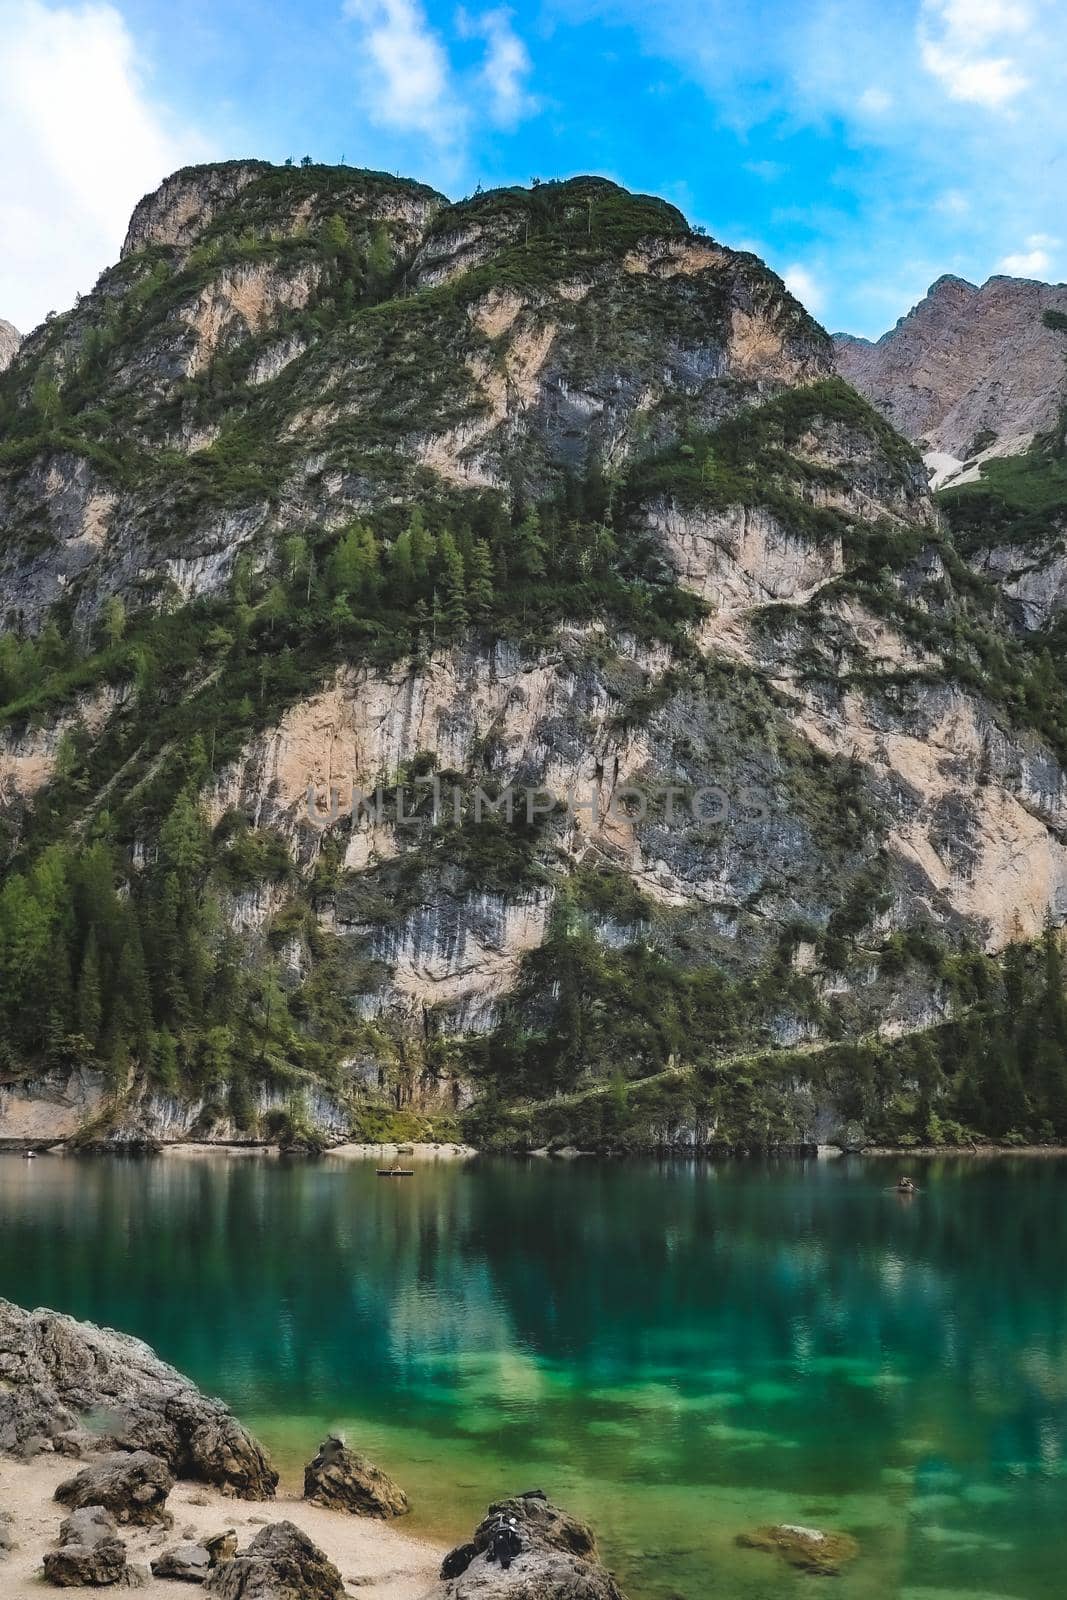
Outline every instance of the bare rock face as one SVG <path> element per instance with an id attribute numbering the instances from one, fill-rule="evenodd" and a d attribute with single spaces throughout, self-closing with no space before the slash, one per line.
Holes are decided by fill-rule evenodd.
<path id="1" fill-rule="evenodd" d="M 43 1564 L 46 1581 L 57 1587 L 99 1587 L 116 1585 L 137 1586 L 127 1563 L 127 1547 L 119 1537 L 114 1517 L 101 1505 L 90 1505 L 77 1510 L 62 1522 L 59 1534 L 59 1549 L 45 1554 Z"/>
<path id="2" fill-rule="evenodd" d="M 14 357 L 22 342 L 22 337 L 12 324 L 0 318 L 0 372 L 6 369 Z"/>
<path id="3" fill-rule="evenodd" d="M 302 1531 L 290 1522 L 285 1521 L 262 1528 L 246 1551 L 210 1572 L 204 1586 L 205 1592 L 225 1600 L 343 1600 L 345 1590 L 339 1571 Z"/>
<path id="4" fill-rule="evenodd" d="M 54 1498 L 75 1509 L 103 1507 L 121 1523 L 148 1525 L 172 1522 L 164 1506 L 175 1481 L 165 1461 L 145 1451 L 136 1451 L 131 1453 L 117 1452 L 106 1455 L 57 1487 Z"/>
<path id="5" fill-rule="evenodd" d="M 143 198 L 133 212 L 121 254 L 123 258 L 149 246 L 158 245 L 184 248 L 193 245 L 220 209 L 232 201 L 241 191 L 269 168 L 266 162 L 250 160 L 228 162 L 209 167 L 193 167 L 179 170 L 165 179 L 158 189 Z"/>
<path id="6" fill-rule="evenodd" d="M 1066 391 L 1062 334 L 1042 325 L 1045 310 L 1067 311 L 1067 288 L 997 275 L 979 287 L 951 275 L 936 280 L 925 298 L 875 343 L 840 333 L 835 338 L 838 371 L 900 431 L 927 450 L 964 460 L 987 449 L 997 454 L 1012 454 L 1053 423 Z"/>
<path id="7" fill-rule="evenodd" d="M 189 1380 L 162 1361 L 142 1341 L 46 1310 L 27 1311 L 0 1299 L 0 1450 L 24 1450 L 35 1440 L 47 1440 L 53 1448 L 78 1447 L 77 1418 L 88 1413 L 111 1415 L 111 1431 L 103 1444 L 123 1452 L 147 1452 L 161 1460 L 174 1476 L 203 1480 L 249 1499 L 271 1499 L 278 1480 L 263 1449 L 220 1402 L 206 1397 Z"/>
<path id="8" fill-rule="evenodd" d="M 508 1600 L 625 1600 L 611 1575 L 600 1563 L 593 1531 L 535 1490 L 493 1504 L 470 1540 L 447 1555 L 440 1570 L 448 1600 L 490 1600 L 497 1595 L 507 1595 Z M 515 1522 L 517 1551 L 506 1571 L 494 1551 L 494 1531 L 502 1520 Z"/>
<path id="9" fill-rule="evenodd" d="M 359 1515 L 387 1518 L 401 1515 L 409 1511 L 409 1502 L 405 1494 L 390 1477 L 366 1458 L 348 1449 L 340 1438 L 330 1437 L 323 1442 L 316 1457 L 304 1470 L 304 1499 L 321 1506 L 343 1510 Z"/>

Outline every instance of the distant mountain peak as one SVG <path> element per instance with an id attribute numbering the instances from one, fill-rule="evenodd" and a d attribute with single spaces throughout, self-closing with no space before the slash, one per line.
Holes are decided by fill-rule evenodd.
<path id="1" fill-rule="evenodd" d="M 1067 311 L 1067 287 L 999 275 L 978 286 L 950 273 L 935 280 L 925 297 L 879 339 L 873 342 L 835 334 L 838 370 L 900 430 L 929 452 L 961 464 L 982 449 L 997 454 L 1015 453 L 1054 422 L 1067 390 L 1062 336 L 1043 325 L 1045 310 Z"/>

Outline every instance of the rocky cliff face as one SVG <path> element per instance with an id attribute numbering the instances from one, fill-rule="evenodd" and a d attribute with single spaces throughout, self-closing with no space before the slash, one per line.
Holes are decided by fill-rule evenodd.
<path id="1" fill-rule="evenodd" d="M 897 428 L 926 451 L 938 483 L 961 481 L 967 463 L 975 459 L 1017 454 L 1053 425 L 1067 393 L 1061 336 L 1042 321 L 1045 312 L 1067 313 L 1067 287 L 1001 276 L 990 278 L 981 287 L 948 275 L 935 281 L 922 301 L 875 343 L 844 334 L 834 335 L 838 369 Z"/>
<path id="2" fill-rule="evenodd" d="M 502 1108 L 555 1106 L 545 1137 L 567 1139 L 567 1107 L 593 1135 L 684 1144 L 820 1139 L 849 1117 L 930 1119 L 935 1096 L 962 1095 L 959 1060 L 939 1079 L 933 1037 L 998 988 L 1000 953 L 1067 914 L 1067 739 L 1040 677 L 1057 576 L 1010 571 L 942 526 L 917 452 L 833 372 L 832 343 L 760 261 L 692 231 L 674 207 L 594 178 L 490 193 L 460 203 L 383 174 L 238 162 L 177 173 L 136 208 L 121 260 L 73 311 L 34 333 L 0 387 L 2 778 L 8 884 L 0 898 L 0 966 L 7 985 L 0 1137 L 334 1139 L 434 1132 L 495 1138 Z M 951 376 L 904 420 L 918 434 L 964 403 L 963 357 Z M 820 1046 L 856 1049 L 850 1070 L 811 1064 Z M 926 1039 L 901 1057 L 880 1041 Z"/>
<path id="3" fill-rule="evenodd" d="M 11 323 L 0 318 L 0 373 L 8 367 L 13 359 L 22 341 L 22 337 Z"/>

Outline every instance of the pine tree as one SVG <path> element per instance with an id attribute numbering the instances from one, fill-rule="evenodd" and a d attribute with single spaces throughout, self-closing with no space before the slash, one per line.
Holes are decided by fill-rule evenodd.
<path id="1" fill-rule="evenodd" d="M 342 216 L 336 213 L 328 217 L 322 226 L 321 235 L 323 245 L 327 252 L 335 256 L 343 252 L 348 248 L 350 241 L 348 228 Z"/>
<path id="2" fill-rule="evenodd" d="M 541 532 L 540 518 L 535 510 L 530 510 L 515 529 L 513 544 L 515 569 L 520 576 L 533 579 L 545 576 L 545 547 Z"/>
<path id="3" fill-rule="evenodd" d="M 152 1071 L 155 1078 L 163 1088 L 173 1091 L 178 1089 L 180 1080 L 177 1049 L 174 1038 L 166 1024 L 154 1035 L 152 1055 Z"/>
<path id="4" fill-rule="evenodd" d="M 412 537 L 410 528 L 405 528 L 397 538 L 390 552 L 391 590 L 390 598 L 395 605 L 402 608 L 409 602 L 415 590 L 416 578 L 412 546 Z"/>
<path id="5" fill-rule="evenodd" d="M 118 966 L 116 982 L 118 993 L 122 996 L 128 1025 L 128 1038 L 136 1057 L 142 1064 L 147 1062 L 150 1051 L 153 1023 L 151 995 L 140 929 L 135 913 L 128 908 L 126 920 L 126 931 Z"/>
<path id="6" fill-rule="evenodd" d="M 90 932 L 84 948 L 76 993 L 76 1017 L 78 1030 L 95 1050 L 100 1042 L 103 1009 L 102 1002 L 102 984 L 99 951 L 95 927 Z"/>
<path id="7" fill-rule="evenodd" d="M 492 556 L 488 544 L 483 540 L 477 540 L 473 546 L 467 567 L 469 604 L 472 614 L 481 621 L 492 611 L 494 599 Z"/>
<path id="8" fill-rule="evenodd" d="M 415 506 L 412 511 L 406 531 L 410 537 L 412 562 L 415 579 L 418 584 L 425 584 L 429 578 L 435 554 L 435 541 L 426 527 L 421 507 Z"/>
<path id="9" fill-rule="evenodd" d="M 47 1009 L 45 1035 L 49 1059 L 54 1062 L 58 1057 L 63 1039 L 72 1031 L 75 1019 L 74 990 L 68 932 L 61 926 L 53 932 L 45 980 L 43 996 Z"/>
<path id="10" fill-rule="evenodd" d="M 353 613 L 346 597 L 338 594 L 332 602 L 329 613 L 331 623 L 334 629 L 335 639 L 339 645 L 347 628 L 351 627 L 354 620 Z"/>
<path id="11" fill-rule="evenodd" d="M 469 615 L 466 604 L 466 585 L 462 559 L 451 533 L 446 529 L 440 535 L 438 541 L 437 560 L 440 583 L 442 621 L 449 633 L 460 634 L 469 626 Z"/>
<path id="12" fill-rule="evenodd" d="M 357 523 L 346 533 L 330 556 L 326 570 L 332 595 L 363 601 L 371 599 L 376 591 L 378 580 L 379 555 L 377 543 L 372 531 L 364 525 Z"/>
<path id="13" fill-rule="evenodd" d="M 268 633 L 272 638 L 276 623 L 286 616 L 288 608 L 288 597 L 283 587 L 277 582 L 270 586 L 259 607 L 259 616 L 268 623 Z"/>
<path id="14" fill-rule="evenodd" d="M 388 233 L 383 226 L 379 225 L 373 230 L 366 254 L 366 271 L 369 290 L 375 295 L 381 294 L 387 286 L 393 270 L 393 260 Z"/>
<path id="15" fill-rule="evenodd" d="M 160 829 L 160 849 L 162 861 L 184 882 L 190 881 L 204 867 L 207 851 L 207 837 L 203 818 L 190 790 L 182 790 Z M 202 761 L 206 768 L 206 752 Z"/>

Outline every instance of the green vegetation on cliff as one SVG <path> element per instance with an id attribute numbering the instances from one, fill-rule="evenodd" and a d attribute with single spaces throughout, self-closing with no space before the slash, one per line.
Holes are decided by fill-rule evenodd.
<path id="1" fill-rule="evenodd" d="M 0 922 L 0 1047 L 7 1076 L 83 1066 L 103 1071 L 118 1100 L 134 1081 L 196 1098 L 243 1130 L 310 1139 L 300 1094 L 321 1084 L 344 1103 L 365 1135 L 418 1132 L 421 1105 L 451 1128 L 449 1097 L 475 1090 L 467 1129 L 485 1143 L 794 1142 L 836 1114 L 884 1137 L 937 1139 L 942 1128 L 1039 1138 L 1064 1135 L 1059 957 L 1008 953 L 1000 967 L 978 952 L 981 930 L 893 849 L 893 824 L 917 802 L 811 726 L 855 697 L 888 721 L 932 690 L 970 696 L 1000 733 L 1028 730 L 1067 756 L 1067 700 L 1056 626 L 1031 639 L 1004 627 L 998 586 L 967 563 L 980 530 L 959 495 L 945 530 L 931 516 L 916 452 L 829 369 L 827 338 L 762 263 L 691 232 L 675 207 L 592 177 L 482 193 L 453 206 L 423 186 L 355 170 L 242 163 L 179 173 L 180 228 L 161 196 L 139 208 L 130 252 L 79 305 L 35 334 L 0 383 L 0 572 L 11 602 L 0 644 L 0 728 L 10 752 L 39 751 L 50 781 L 4 807 Z M 271 775 L 244 777 L 259 735 L 343 675 L 393 673 L 410 693 L 446 660 L 475 660 L 473 699 L 496 688 L 498 657 L 536 664 L 554 694 L 534 686 L 522 731 L 507 744 L 507 716 L 528 694 L 520 674 L 493 718 L 469 709 L 461 772 L 402 732 L 377 775 L 403 795 L 368 852 L 348 818 L 317 835 L 293 811 L 272 810 Z M 465 794 L 592 769 L 605 794 L 627 769 L 632 808 L 590 843 L 558 806 L 538 819 L 433 817 L 422 785 L 433 773 Z M 544 912 L 544 940 L 504 952 L 485 995 L 399 1001 L 390 986 L 397 947 L 410 959 L 413 994 L 435 993 L 420 939 L 443 941 L 456 968 L 510 909 Z M 658 528 L 667 512 L 744 593 L 717 616 L 679 580 Z M 734 814 L 667 818 L 662 783 L 684 799 L 723 786 Z M 916 1040 L 870 1042 L 881 1007 L 918 1023 L 950 1018 Z M 1015 530 L 1051 507 L 1032 486 L 997 502 Z M 899 648 L 890 663 L 863 644 L 855 616 L 884 623 Z M 768 546 L 735 547 L 733 525 L 753 522 Z M 1062 466 L 1052 442 L 1040 462 L 1050 484 Z"/>

